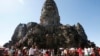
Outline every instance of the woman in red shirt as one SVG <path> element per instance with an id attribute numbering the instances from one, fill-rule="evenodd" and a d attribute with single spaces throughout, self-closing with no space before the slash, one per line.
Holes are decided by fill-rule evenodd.
<path id="1" fill-rule="evenodd" d="M 78 48 L 77 51 L 79 55 L 80 56 L 84 56 L 83 53 L 83 52 L 82 48 Z"/>

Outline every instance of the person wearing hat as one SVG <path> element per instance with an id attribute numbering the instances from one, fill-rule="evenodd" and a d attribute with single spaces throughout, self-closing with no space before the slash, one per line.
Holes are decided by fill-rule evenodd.
<path id="1" fill-rule="evenodd" d="M 22 52 L 23 56 L 27 56 L 27 47 L 23 47 L 23 48 Z"/>

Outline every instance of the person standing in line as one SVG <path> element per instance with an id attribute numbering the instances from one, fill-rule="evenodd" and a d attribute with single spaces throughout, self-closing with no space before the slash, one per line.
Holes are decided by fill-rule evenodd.
<path id="1" fill-rule="evenodd" d="M 34 56 L 35 54 L 35 56 L 39 56 L 40 52 L 39 48 L 37 47 L 39 46 L 35 46 Z"/>
<path id="2" fill-rule="evenodd" d="M 99 56 L 100 56 L 100 48 L 98 48 L 98 50 Z"/>
<path id="3" fill-rule="evenodd" d="M 23 47 L 22 51 L 23 55 L 23 56 L 27 56 L 27 47 Z"/>
<path id="4" fill-rule="evenodd" d="M 88 49 L 86 48 L 84 48 L 84 56 L 88 56 Z"/>
<path id="5" fill-rule="evenodd" d="M 34 56 L 34 50 L 35 52 L 34 45 L 32 45 L 32 46 L 29 50 L 29 56 Z"/>
<path id="6" fill-rule="evenodd" d="M 80 46 L 77 50 L 77 51 L 79 55 L 80 56 L 84 56 L 83 53 L 82 47 L 81 49 Z"/>

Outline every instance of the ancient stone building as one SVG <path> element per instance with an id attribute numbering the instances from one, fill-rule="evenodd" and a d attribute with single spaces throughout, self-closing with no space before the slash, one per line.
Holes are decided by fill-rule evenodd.
<path id="1" fill-rule="evenodd" d="M 40 22 L 39 24 L 34 22 L 30 22 L 27 24 L 19 24 L 16 28 L 14 33 L 11 39 L 11 41 L 10 41 L 3 46 L 7 47 L 12 46 L 12 45 L 20 48 L 21 46 L 25 46 L 29 47 L 35 43 L 35 45 L 39 46 L 39 48 L 57 48 L 55 49 L 62 47 L 66 48 L 67 47 L 80 47 L 91 46 L 95 46 L 95 44 L 94 43 L 89 41 L 86 34 L 85 33 L 83 26 L 79 23 L 75 24 L 77 25 L 72 25 L 72 26 L 68 24 L 64 25 L 60 23 L 60 18 L 59 14 L 58 9 L 54 0 L 46 0 L 43 7 L 41 11 Z"/>

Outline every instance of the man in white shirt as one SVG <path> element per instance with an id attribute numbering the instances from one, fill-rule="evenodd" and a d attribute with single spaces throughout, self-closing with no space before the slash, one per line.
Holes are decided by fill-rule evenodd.
<path id="1" fill-rule="evenodd" d="M 29 50 L 29 56 L 34 56 L 34 50 L 35 52 L 34 45 L 32 45 L 32 46 Z"/>
<path id="2" fill-rule="evenodd" d="M 88 53 L 88 49 L 86 48 L 84 48 L 84 56 L 88 56 L 89 54 Z"/>

